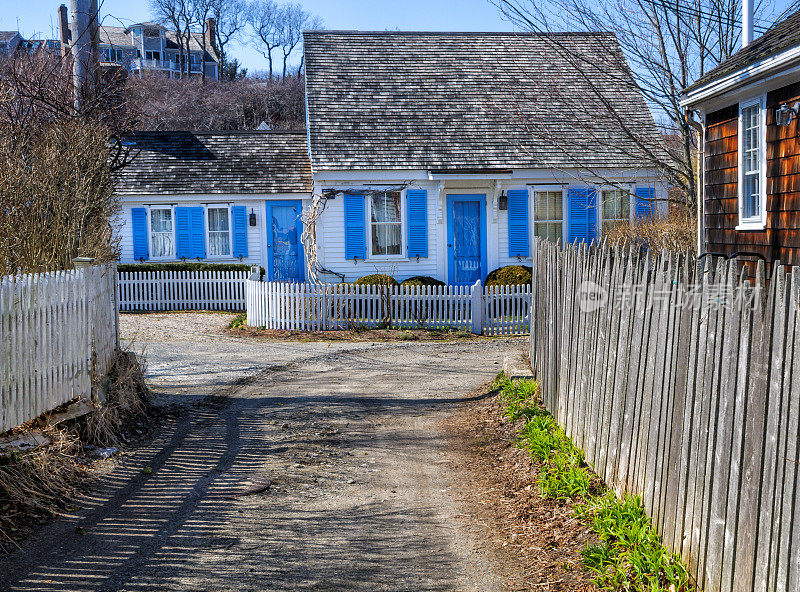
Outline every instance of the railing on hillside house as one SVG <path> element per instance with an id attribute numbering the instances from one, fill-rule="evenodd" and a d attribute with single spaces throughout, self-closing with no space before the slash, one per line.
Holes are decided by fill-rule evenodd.
<path id="1" fill-rule="evenodd" d="M 763 264 L 759 263 L 754 284 L 741 275 L 735 261 L 698 264 L 675 255 L 646 255 L 618 248 L 557 247 L 540 241 L 534 260 L 531 359 L 544 402 L 599 475 L 615 490 L 640 496 L 666 546 L 681 554 L 704 592 L 800 591 L 800 363 L 800 267 L 788 271 L 777 262 L 770 281 L 766 283 Z"/>
<path id="2" fill-rule="evenodd" d="M 119 344 L 118 315 L 116 296 L 116 264 L 88 265 L 88 261 L 77 260 L 75 270 L 0 277 L 0 433 L 19 425 L 74 399 L 91 397 L 94 384 L 108 372 Z"/>
<path id="3" fill-rule="evenodd" d="M 246 283 L 247 325 L 275 330 L 314 331 L 385 327 L 400 329 L 460 330 L 491 335 L 523 335 L 529 333 L 530 285 L 485 287 L 479 282 L 472 286 L 364 286 L 349 284 L 317 284 L 261 281 L 255 273 Z"/>

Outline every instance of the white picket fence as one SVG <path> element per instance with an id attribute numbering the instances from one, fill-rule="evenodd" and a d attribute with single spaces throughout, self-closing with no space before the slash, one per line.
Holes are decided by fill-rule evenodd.
<path id="1" fill-rule="evenodd" d="M 386 326 L 397 329 L 445 329 L 466 330 L 477 334 L 498 335 L 523 335 L 528 333 L 531 290 L 530 285 L 485 287 L 479 282 L 472 286 L 396 286 L 392 287 L 360 286 L 349 284 L 315 284 L 260 281 L 254 276 L 246 282 L 247 325 L 277 330 L 315 331 L 349 329 L 360 327 L 372 328 Z"/>
<path id="2" fill-rule="evenodd" d="M 66 271 L 0 277 L 0 434 L 73 399 L 92 396 L 92 383 L 107 372 L 119 343 L 118 316 L 115 285 L 116 264 L 107 264 Z"/>
<path id="3" fill-rule="evenodd" d="M 120 311 L 215 310 L 240 311 L 245 309 L 245 284 L 249 271 L 151 271 L 149 272 L 119 272 L 118 285 Z"/>

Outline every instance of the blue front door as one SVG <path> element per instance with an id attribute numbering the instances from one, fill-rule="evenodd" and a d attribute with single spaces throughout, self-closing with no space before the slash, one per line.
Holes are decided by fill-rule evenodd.
<path id="1" fill-rule="evenodd" d="M 449 195 L 447 199 L 448 227 L 448 250 L 449 284 L 473 284 L 478 280 L 483 280 L 486 274 L 486 200 L 485 195 Z"/>
<path id="2" fill-rule="evenodd" d="M 300 282 L 304 280 L 303 253 L 300 237 L 302 233 L 302 225 L 300 218 L 302 211 L 302 201 L 268 201 L 266 206 L 268 262 L 268 268 L 269 279 L 275 281 L 283 281 Z"/>

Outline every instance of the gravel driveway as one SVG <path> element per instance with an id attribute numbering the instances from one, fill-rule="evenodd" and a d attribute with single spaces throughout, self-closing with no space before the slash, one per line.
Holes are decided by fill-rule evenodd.
<path id="1" fill-rule="evenodd" d="M 200 325 L 189 331 L 182 315 L 147 315 L 151 318 L 125 317 L 127 334 L 140 322 L 138 342 L 147 346 L 152 381 L 171 398 L 190 398 L 194 403 L 165 423 L 151 444 L 122 459 L 74 515 L 55 521 L 3 562 L 0 590 L 135 590 L 162 591 L 333 590 L 496 591 L 504 589 L 475 526 L 464 516 L 440 422 L 473 389 L 497 374 L 504 355 L 521 351 L 523 340 L 392 343 L 259 343 L 220 335 L 219 328 L 228 322 L 224 315 L 187 315 Z M 245 375 L 253 378 L 226 387 Z M 156 324 L 145 332 L 141 322 Z"/>

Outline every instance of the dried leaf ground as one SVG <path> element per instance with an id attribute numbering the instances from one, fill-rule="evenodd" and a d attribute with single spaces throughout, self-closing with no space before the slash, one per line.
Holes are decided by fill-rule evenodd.
<path id="1" fill-rule="evenodd" d="M 475 400 L 461 408 L 446 421 L 444 427 L 451 436 L 455 479 L 462 492 L 469 513 L 484 526 L 487 546 L 495 553 L 500 570 L 510 590 L 527 590 L 584 592 L 598 590 L 592 582 L 592 574 L 582 566 L 581 552 L 586 546 L 597 542 L 592 530 L 575 517 L 573 501 L 567 502 L 541 498 L 536 481 L 538 467 L 528 452 L 516 446 L 517 433 L 523 422 L 510 422 L 503 414 L 503 403 L 498 394 L 489 394 L 489 386 L 474 394 Z"/>

